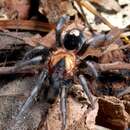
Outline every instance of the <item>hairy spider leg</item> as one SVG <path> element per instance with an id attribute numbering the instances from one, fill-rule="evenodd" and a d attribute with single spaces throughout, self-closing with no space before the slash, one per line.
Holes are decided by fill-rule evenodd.
<path id="1" fill-rule="evenodd" d="M 96 79 L 97 78 L 99 77 L 99 76 L 97 71 L 95 67 L 92 62 L 88 61 L 86 61 L 86 63 L 91 69 Z"/>
<path id="2" fill-rule="evenodd" d="M 122 33 L 126 30 L 124 29 L 120 29 L 115 27 L 115 28 L 112 29 L 109 33 L 105 34 L 106 33 L 102 34 L 98 34 L 93 36 L 93 37 L 86 41 L 86 44 L 90 45 L 90 47 L 99 47 L 103 45 L 105 41 L 106 43 L 107 41 L 107 45 L 108 44 L 112 43 L 120 37 L 121 33 Z"/>
<path id="3" fill-rule="evenodd" d="M 61 30 L 66 21 L 67 21 L 71 18 L 67 15 L 63 15 L 59 20 L 57 23 L 56 28 L 56 43 L 57 47 L 61 47 Z"/>
<path id="4" fill-rule="evenodd" d="M 121 91 L 116 94 L 117 97 L 120 97 L 126 94 L 129 94 L 130 92 L 130 86 L 126 87 L 128 88 L 125 88 Z"/>
<path id="5" fill-rule="evenodd" d="M 16 118 L 16 123 L 18 121 L 20 117 L 24 114 L 24 112 L 28 110 L 29 108 L 37 98 L 39 92 L 42 88 L 43 86 L 44 88 L 43 84 L 47 77 L 48 73 L 48 71 L 47 70 L 43 70 L 40 75 L 37 82 L 36 81 L 36 85 L 35 85 L 33 90 L 32 91 L 30 95 L 22 107 L 19 113 Z"/>
<path id="6" fill-rule="evenodd" d="M 104 43 L 106 39 L 107 36 L 104 34 L 97 34 L 99 35 L 95 35 L 91 38 L 87 40 L 89 41 L 85 41 L 87 42 L 85 43 L 89 45 L 89 47 L 97 47 L 101 45 L 103 44 L 101 43 Z"/>
<path id="7" fill-rule="evenodd" d="M 93 96 L 88 87 L 88 86 L 87 82 L 85 78 L 81 73 L 79 76 L 80 83 L 83 89 L 88 97 L 91 104 L 93 110 L 95 108 Z"/>
<path id="8" fill-rule="evenodd" d="M 62 126 L 61 130 L 65 130 L 67 125 L 67 96 L 68 90 L 72 85 L 72 84 L 71 80 L 67 79 L 69 80 L 64 80 L 62 87 L 61 85 L 60 98 L 60 106 L 61 112 L 62 122 Z"/>
<path id="9" fill-rule="evenodd" d="M 44 55 L 48 55 L 48 53 L 49 49 L 43 46 L 39 45 L 40 46 L 37 46 L 32 49 L 26 53 L 25 54 L 22 60 L 24 61 L 30 59 L 31 59 L 36 56 L 44 54 Z"/>
<path id="10" fill-rule="evenodd" d="M 65 67 L 65 59 L 64 58 L 60 60 L 52 69 L 50 73 L 50 80 L 49 81 L 51 85 L 48 92 L 47 99 L 48 102 L 52 103 L 55 99 L 59 93 L 60 87 L 61 86 L 64 79 Z"/>
<path id="11" fill-rule="evenodd" d="M 30 51 L 26 53 L 24 58 L 20 62 L 15 65 L 11 71 L 11 72 L 15 72 L 19 71 L 25 67 L 29 66 L 30 65 L 34 65 L 39 64 L 39 63 L 44 61 L 46 57 L 47 58 L 49 55 L 49 49 L 45 48 L 41 46 L 38 46 L 36 47 Z M 42 85 L 48 75 L 48 70 L 46 70 L 44 69 L 41 73 L 35 86 L 30 95 L 21 109 L 19 113 L 15 119 L 13 124 L 16 125 L 18 120 L 20 119 L 23 114 L 24 114 L 25 110 L 28 110 L 31 105 L 32 105 L 34 101 L 37 97 L 38 94 L 42 87 Z M 35 55 L 39 55 L 35 57 L 34 57 Z M 13 125 L 12 129 L 14 127 Z"/>
<path id="12" fill-rule="evenodd" d="M 35 65 L 41 63 L 39 62 L 44 62 L 47 58 L 49 55 L 49 49 L 42 46 L 38 46 L 34 48 L 25 54 L 24 58 L 18 63 L 15 65 L 11 71 L 14 72 L 19 71 L 25 67 L 31 65 Z"/>
<path id="13" fill-rule="evenodd" d="M 29 60 L 23 61 L 21 61 L 15 65 L 12 71 L 12 72 L 19 71 L 25 67 L 29 65 L 34 65 L 38 64 L 43 60 L 42 56 L 38 56 L 36 57 L 35 57 Z"/>
<path id="14" fill-rule="evenodd" d="M 65 76 L 66 68 L 65 64 L 65 60 L 64 58 L 60 60 L 52 69 L 53 69 L 52 72 L 50 79 L 50 83 L 51 85 L 48 92 L 47 101 L 51 103 L 54 102 L 55 98 L 59 95 L 57 94 L 60 94 L 60 107 L 61 111 L 62 123 L 62 130 L 64 130 L 66 127 L 67 113 L 66 115 L 67 111 L 66 108 L 66 103 L 67 91 L 71 83 L 71 80 L 70 79 L 66 79 Z"/>
<path id="15" fill-rule="evenodd" d="M 68 86 L 67 85 L 63 85 L 61 88 L 60 99 L 60 106 L 61 110 L 62 124 L 62 130 L 65 130 L 66 128 L 66 126 L 67 122 L 66 124 L 67 118 L 67 107 L 66 103 L 67 95 L 67 90 Z"/>

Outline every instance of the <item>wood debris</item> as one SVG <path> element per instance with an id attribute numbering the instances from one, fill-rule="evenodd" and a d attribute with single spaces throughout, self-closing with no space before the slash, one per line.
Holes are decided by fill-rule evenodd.
<path id="1" fill-rule="evenodd" d="M 58 49 L 56 46 L 56 26 L 59 19 L 64 15 L 70 16 L 70 20 L 66 21 L 61 31 L 61 42 L 63 48 L 64 36 L 72 29 L 77 28 L 83 32 L 84 42 L 83 48 L 78 52 L 75 71 L 85 76 L 89 88 L 93 95 L 95 109 L 94 107 L 92 110 L 91 103 L 85 94 L 83 89 L 79 84 L 79 80 L 74 74 L 74 83 L 68 92 L 67 103 L 67 125 L 66 130 L 119 130 L 127 130 L 130 126 L 130 46 L 130 33 L 129 10 L 130 4 L 129 0 L 110 0 L 90 0 L 86 1 L 82 0 L 76 0 L 72 1 L 68 0 L 41 0 L 37 1 L 25 0 L 1 0 L 0 3 L 0 129 L 23 130 L 60 130 L 62 126 L 62 119 L 60 109 L 60 99 L 58 95 L 54 103 L 49 103 L 46 99 L 46 94 L 48 91 L 48 80 L 46 83 L 42 91 L 37 95 L 37 98 L 31 106 L 24 114 L 17 123 L 14 123 L 17 116 L 21 108 L 30 94 L 38 78 L 39 74 L 44 67 L 48 68 L 47 63 L 43 64 L 43 61 L 35 65 L 29 65 L 25 67 L 16 69 L 17 64 L 26 59 L 22 59 L 28 51 L 29 53 L 34 47 L 39 46 L 46 47 L 50 52 L 50 56 L 52 51 Z"/>

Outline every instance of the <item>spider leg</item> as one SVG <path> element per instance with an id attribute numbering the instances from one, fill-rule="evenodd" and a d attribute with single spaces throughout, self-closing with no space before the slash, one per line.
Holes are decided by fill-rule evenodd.
<path id="1" fill-rule="evenodd" d="M 118 97 L 124 96 L 122 95 L 129 94 L 130 92 L 130 87 L 128 87 L 126 88 L 120 92 L 119 92 L 115 95 Z"/>
<path id="2" fill-rule="evenodd" d="M 91 38 L 87 41 L 86 40 L 86 44 L 90 45 L 90 47 L 97 47 L 101 45 L 103 44 L 101 43 L 104 43 L 107 37 L 105 34 L 98 34 L 100 35 L 96 35 Z"/>
<path id="3" fill-rule="evenodd" d="M 38 64 L 43 60 L 42 56 L 39 56 L 35 57 L 29 60 L 25 61 L 21 61 L 15 65 L 12 71 L 13 72 L 18 71 L 25 67 L 26 66 L 30 65 L 34 65 Z"/>
<path id="4" fill-rule="evenodd" d="M 41 63 L 39 62 L 44 62 L 47 58 L 49 55 L 49 49 L 44 47 L 45 46 L 38 46 L 36 47 L 25 54 L 24 58 L 18 63 L 15 65 L 12 71 L 13 72 L 14 72 L 18 71 L 27 66 L 31 65 L 35 65 Z"/>
<path id="5" fill-rule="evenodd" d="M 67 91 L 66 92 L 67 86 L 65 85 L 64 84 L 61 88 L 60 101 L 61 114 L 62 120 L 62 130 L 64 130 L 66 127 L 67 113 L 66 105 L 66 101 Z"/>
<path id="6" fill-rule="evenodd" d="M 61 111 L 62 123 L 62 130 L 65 130 L 66 126 L 66 121 L 67 117 L 66 110 L 66 101 L 67 91 L 70 84 L 71 86 L 71 80 L 66 80 L 64 79 L 65 67 L 65 60 L 64 58 L 60 60 L 53 68 L 53 73 L 51 74 L 50 81 L 51 87 L 49 89 L 47 97 L 47 101 L 51 103 L 55 101 L 54 100 L 58 95 L 59 93 L 60 95 L 60 107 Z"/>
<path id="7" fill-rule="evenodd" d="M 22 60 L 24 61 L 30 59 L 31 59 L 37 55 L 38 56 L 39 55 L 43 55 L 47 56 L 49 53 L 49 49 L 43 46 L 40 45 L 35 47 L 34 48 L 26 53 L 25 54 Z"/>
<path id="8" fill-rule="evenodd" d="M 61 30 L 65 22 L 69 20 L 70 17 L 67 15 L 63 15 L 59 20 L 57 23 L 56 28 L 56 41 L 57 47 L 61 47 Z"/>
<path id="9" fill-rule="evenodd" d="M 87 61 L 86 63 L 91 69 L 95 77 L 96 78 L 100 77 L 99 76 L 97 71 L 95 67 L 92 63 L 93 62 Z"/>
<path id="10" fill-rule="evenodd" d="M 16 116 L 16 121 L 20 118 L 23 113 L 24 115 L 24 112 L 28 110 L 31 105 L 32 105 L 34 101 L 37 97 L 38 96 L 38 92 L 40 91 L 43 86 L 43 84 L 46 78 L 47 78 L 48 72 L 45 70 L 43 70 L 40 75 L 36 84 L 30 95 L 22 107 L 17 117 Z"/>
<path id="11" fill-rule="evenodd" d="M 13 66 L 9 67 L 0 67 L 0 74 L 6 74 L 17 73 L 22 72 L 21 70 L 29 66 L 30 65 L 36 65 L 40 63 L 44 63 L 48 57 L 50 53 L 49 54 L 49 49 L 44 47 L 45 46 L 38 46 L 36 47 L 30 51 L 25 54 L 24 58 Z M 28 68 L 27 69 L 28 71 Z"/>
<path id="12" fill-rule="evenodd" d="M 59 93 L 60 87 L 62 84 L 62 82 L 64 79 L 65 65 L 65 61 L 66 60 L 62 59 L 53 67 L 53 71 L 50 77 L 50 82 L 51 86 L 48 91 L 47 100 L 48 102 L 53 103 L 55 99 L 58 95 Z"/>
<path id="13" fill-rule="evenodd" d="M 83 89 L 88 97 L 90 102 L 93 109 L 95 108 L 93 96 L 88 87 L 88 86 L 87 82 L 84 76 L 80 74 L 79 77 L 80 83 Z"/>
<path id="14" fill-rule="evenodd" d="M 107 41 L 107 45 L 108 45 L 112 43 L 119 38 L 121 34 L 125 31 L 124 29 L 120 29 L 115 27 L 116 28 L 114 28 L 107 34 L 99 34 L 94 36 L 88 40 L 86 42 L 87 45 L 90 45 L 90 47 L 99 47 L 103 45 L 105 41 L 106 43 Z"/>

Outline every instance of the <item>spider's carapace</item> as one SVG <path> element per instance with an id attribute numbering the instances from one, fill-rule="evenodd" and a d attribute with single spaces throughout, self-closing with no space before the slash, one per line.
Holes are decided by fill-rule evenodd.
<path id="1" fill-rule="evenodd" d="M 49 70 L 51 74 L 53 70 L 53 67 L 62 59 L 66 60 L 65 61 L 65 75 L 68 76 L 73 76 L 74 72 L 74 71 L 76 68 L 76 56 L 74 52 L 72 51 L 68 51 L 64 49 L 59 48 L 58 50 L 54 51 L 52 56 L 50 57 L 49 64 Z"/>

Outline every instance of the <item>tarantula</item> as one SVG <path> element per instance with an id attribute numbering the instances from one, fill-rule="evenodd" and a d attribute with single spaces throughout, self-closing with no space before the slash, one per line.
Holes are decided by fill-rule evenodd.
<path id="1" fill-rule="evenodd" d="M 13 71 L 15 71 L 24 67 L 28 65 L 37 64 L 44 61 L 44 66 L 45 66 L 38 79 L 36 86 L 35 86 L 27 100 L 21 109 L 16 119 L 16 122 L 19 118 L 29 106 L 37 96 L 40 90 L 41 90 L 44 83 L 48 78 L 50 86 L 47 96 L 47 101 L 49 102 L 53 102 L 55 98 L 60 92 L 60 99 L 62 118 L 62 129 L 66 129 L 66 122 L 67 118 L 66 111 L 66 103 L 67 91 L 72 84 L 73 78 L 75 76 L 77 76 L 84 91 L 88 97 L 90 101 L 92 108 L 94 108 L 94 101 L 92 97 L 92 95 L 89 89 L 88 88 L 87 82 L 83 74 L 78 74 L 78 68 L 77 63 L 83 62 L 80 59 L 80 52 L 82 52 L 82 49 L 87 48 L 88 44 L 87 43 L 84 35 L 82 31 L 76 28 L 75 28 L 71 30 L 66 33 L 63 40 L 61 38 L 61 30 L 65 22 L 69 19 L 69 15 L 63 15 L 65 16 L 61 17 L 57 24 L 56 29 L 56 47 L 51 50 L 43 46 L 38 46 L 34 48 L 30 51 L 26 53 L 22 61 L 18 64 L 16 64 Z M 90 68 L 94 68 L 93 67 L 90 61 L 86 62 Z M 92 70 L 96 77 L 97 77 L 97 72 L 92 69 Z"/>

